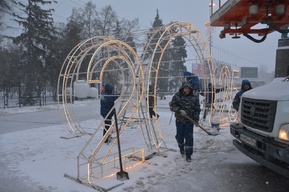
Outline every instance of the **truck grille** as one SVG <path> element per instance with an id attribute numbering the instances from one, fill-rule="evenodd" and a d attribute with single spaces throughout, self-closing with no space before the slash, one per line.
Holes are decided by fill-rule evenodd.
<path id="1" fill-rule="evenodd" d="M 274 122 L 277 104 L 277 101 L 262 100 L 258 100 L 246 98 L 242 97 L 242 113 L 241 120 L 244 125 L 247 126 L 264 131 L 269 132 L 271 132 L 273 129 Z"/>

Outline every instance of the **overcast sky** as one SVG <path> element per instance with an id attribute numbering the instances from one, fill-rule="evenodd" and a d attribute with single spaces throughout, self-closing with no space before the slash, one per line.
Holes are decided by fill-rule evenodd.
<path id="1" fill-rule="evenodd" d="M 206 39 L 206 27 L 204 26 L 205 22 L 209 22 L 210 11 L 209 6 L 211 0 L 181 0 L 179 1 L 165 0 L 95 0 L 92 2 L 97 5 L 97 9 L 101 9 L 106 5 L 111 5 L 119 17 L 131 20 L 135 18 L 139 18 L 140 29 L 146 29 L 150 28 L 154 20 L 158 8 L 160 17 L 163 21 L 163 24 L 167 24 L 173 21 L 182 21 L 190 23 L 196 27 Z M 282 36 L 277 32 L 269 34 L 264 42 L 260 43 L 255 43 L 243 36 L 239 39 L 232 39 L 229 35 L 224 39 L 219 39 L 219 33 L 223 28 L 214 28 L 215 32 L 212 39 L 213 43 L 212 54 L 214 57 L 214 54 L 224 59 L 225 62 L 230 62 L 239 67 L 244 66 L 254 66 L 258 67 L 262 65 L 266 66 L 268 72 L 274 71 L 275 67 L 275 62 L 276 50 L 278 43 L 278 39 Z M 73 7 L 84 7 L 89 0 L 58 0 L 58 4 L 53 5 L 55 9 L 54 17 L 56 22 L 66 22 L 66 20 L 71 14 Z M 219 0 L 214 0 L 216 4 L 215 11 L 218 4 Z M 221 4 L 227 1 L 225 0 L 221 0 Z M 23 0 L 24 3 L 27 0 Z"/>

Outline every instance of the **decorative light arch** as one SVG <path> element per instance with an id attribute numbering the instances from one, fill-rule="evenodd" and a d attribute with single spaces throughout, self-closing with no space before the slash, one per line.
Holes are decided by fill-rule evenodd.
<path id="1" fill-rule="evenodd" d="M 121 81 L 120 98 L 114 103 L 117 110 L 117 120 L 122 122 L 121 134 L 126 127 L 133 121 L 137 121 L 141 129 L 144 140 L 149 150 L 155 149 L 159 152 L 163 149 L 167 149 L 162 134 L 158 118 L 155 122 L 150 118 L 149 111 L 149 102 L 145 99 L 149 97 L 149 86 L 152 85 L 154 90 L 153 95 L 156 103 L 158 94 L 172 94 L 172 92 L 160 92 L 158 88 L 158 80 L 163 79 L 168 80 L 172 78 L 177 78 L 182 79 L 183 75 L 164 77 L 158 76 L 161 65 L 176 64 L 176 61 L 165 61 L 165 52 L 169 50 L 173 39 L 179 36 L 183 37 L 190 52 L 194 56 L 194 61 L 201 66 L 199 77 L 202 81 L 205 90 L 209 81 L 216 87 L 216 80 L 214 64 L 209 52 L 206 42 L 200 32 L 191 24 L 184 22 L 176 22 L 163 26 L 150 33 L 150 37 L 144 47 L 138 47 L 135 49 L 123 42 L 112 37 L 93 37 L 82 42 L 73 48 L 65 60 L 59 75 L 58 84 L 58 101 L 62 109 L 66 127 L 70 133 L 78 135 L 83 135 L 87 133 L 77 120 L 73 107 L 72 101 L 74 96 L 73 90 L 70 94 L 67 90 L 73 87 L 73 82 L 83 82 L 84 78 L 86 83 L 100 85 L 103 83 L 103 73 L 111 70 L 108 66 L 113 64 L 117 67 L 114 69 L 120 71 Z M 92 134 L 90 138 L 77 157 L 77 166 L 78 174 L 77 179 L 81 179 L 93 184 L 95 176 L 105 177 L 103 167 L 109 163 L 118 159 L 109 159 L 116 142 L 116 139 L 101 158 L 97 156 L 104 142 L 115 129 L 116 122 L 113 121 L 106 135 L 99 140 L 94 139 L 97 132 L 106 125 L 103 120 Z M 224 69 L 222 73 L 222 80 L 229 78 L 227 69 Z M 137 50 L 143 50 L 139 57 L 137 53 Z M 153 110 L 158 111 L 156 104 Z M 144 45 L 142 42 L 137 45 Z M 139 151 L 141 152 L 143 157 L 143 151 Z M 141 161 L 145 160 L 142 157 Z"/>

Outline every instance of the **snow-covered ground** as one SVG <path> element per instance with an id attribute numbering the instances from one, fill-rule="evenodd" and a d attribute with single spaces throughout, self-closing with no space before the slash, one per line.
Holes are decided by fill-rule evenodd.
<path id="1" fill-rule="evenodd" d="M 64 177 L 64 173 L 76 177 L 77 175 L 77 156 L 91 136 L 85 135 L 71 139 L 64 139 L 60 136 L 67 136 L 68 132 L 64 124 L 60 124 L 32 129 L 0 135 L 0 155 L 1 160 L 8 162 L 8 169 L 16 172 L 19 177 L 25 177 L 28 184 L 33 183 L 40 187 L 38 191 L 69 192 L 90 192 L 95 190 Z M 115 192 L 122 191 L 132 192 L 133 191 L 203 191 L 206 182 L 199 182 L 209 178 L 199 178 L 197 170 L 201 171 L 202 167 L 206 166 L 204 159 L 207 154 L 218 152 L 229 152 L 234 150 L 232 143 L 232 136 L 230 135 L 228 126 L 222 127 L 218 136 L 209 136 L 199 128 L 195 127 L 194 132 L 194 152 L 191 163 L 186 162 L 179 154 L 177 144 L 175 140 L 175 129 L 174 118 L 170 121 L 172 114 L 168 107 L 169 97 L 167 100 L 158 100 L 158 112 L 160 115 L 159 122 L 165 143 L 167 148 L 177 150 L 177 152 L 171 151 L 166 152 L 168 157 L 156 156 L 133 169 L 127 170 L 130 180 L 122 181 L 117 180 L 115 176 L 110 178 L 98 180 L 96 184 L 108 188 L 120 183 L 124 183 L 111 191 Z M 144 142 L 139 127 L 128 127 L 121 135 L 121 148 L 125 149 L 130 147 L 145 148 Z M 31 112 L 47 110 L 52 110 L 56 113 L 61 113 L 55 107 L 50 106 L 46 107 L 33 107 L 17 109 L 7 109 L 0 111 L 0 115 L 5 115 L 13 113 Z M 98 115 L 96 119 L 80 122 L 82 126 L 88 130 L 92 131 L 97 127 L 101 117 Z M 98 104 L 99 100 L 91 101 L 79 101 L 82 107 Z M 96 108 L 94 113 L 99 114 L 99 109 Z M 194 172 L 195 177 L 187 177 Z M 76 102 L 74 111 L 78 109 Z M 97 138 L 101 139 L 101 132 Z M 239 161 L 235 158 L 234 161 Z M 109 146 L 105 145 L 104 148 Z"/>

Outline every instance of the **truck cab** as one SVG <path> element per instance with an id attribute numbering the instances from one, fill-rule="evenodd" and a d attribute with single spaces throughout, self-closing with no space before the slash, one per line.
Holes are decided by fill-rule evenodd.
<path id="1" fill-rule="evenodd" d="M 230 133 L 234 136 L 233 145 L 243 153 L 252 159 L 266 167 L 284 176 L 289 177 L 289 76 L 285 78 L 276 78 L 271 82 L 262 86 L 249 90 L 242 95 L 238 116 L 238 123 L 230 123 Z"/>

